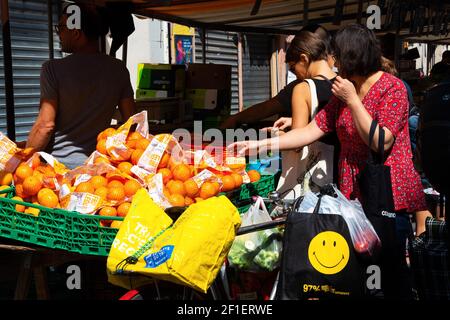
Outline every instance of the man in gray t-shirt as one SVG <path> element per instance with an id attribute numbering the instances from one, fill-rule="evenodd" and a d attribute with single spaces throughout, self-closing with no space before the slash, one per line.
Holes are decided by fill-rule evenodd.
<path id="1" fill-rule="evenodd" d="M 57 29 L 61 42 L 63 51 L 72 54 L 66 58 L 48 61 L 43 64 L 41 72 L 41 99 L 39 115 L 31 131 L 27 142 L 27 146 L 50 153 L 59 161 L 71 168 L 81 165 L 95 149 L 97 135 L 109 126 L 114 112 L 118 105 L 123 119 L 127 119 L 135 113 L 133 90 L 131 86 L 129 73 L 122 61 L 98 52 L 98 40 L 107 30 L 97 12 L 90 7 L 80 6 L 82 15 L 81 22 L 81 30 L 69 29 L 67 25 L 67 14 L 63 14 Z"/>

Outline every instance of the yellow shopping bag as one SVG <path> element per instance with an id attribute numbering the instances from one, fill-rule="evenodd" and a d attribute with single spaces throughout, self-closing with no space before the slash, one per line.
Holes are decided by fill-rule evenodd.
<path id="1" fill-rule="evenodd" d="M 107 263 L 108 278 L 111 283 L 127 288 L 137 287 L 149 281 L 149 277 L 185 285 L 205 293 L 214 280 L 227 255 L 240 224 L 240 216 L 235 206 L 224 196 L 211 198 L 192 205 L 172 225 L 172 220 L 155 204 L 145 190 L 141 190 L 136 194 L 129 212 L 122 225 L 111 248 Z"/>

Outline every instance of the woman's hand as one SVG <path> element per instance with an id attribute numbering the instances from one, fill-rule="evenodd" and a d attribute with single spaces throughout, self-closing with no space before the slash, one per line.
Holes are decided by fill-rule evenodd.
<path id="1" fill-rule="evenodd" d="M 259 152 L 263 151 L 263 149 L 266 149 L 266 140 L 263 140 L 259 141 L 241 141 L 230 144 L 227 148 L 228 152 L 230 152 L 239 156 L 250 155 L 255 155 Z"/>
<path id="2" fill-rule="evenodd" d="M 292 118 L 290 117 L 282 117 L 275 121 L 273 125 L 274 128 L 278 128 L 280 130 L 284 130 L 287 128 L 292 126 Z"/>
<path id="3" fill-rule="evenodd" d="M 351 107 L 354 102 L 356 101 L 360 101 L 360 100 L 356 91 L 355 87 L 352 82 L 339 76 L 337 76 L 332 86 L 332 93 L 338 98 L 342 101 L 348 106 Z"/>

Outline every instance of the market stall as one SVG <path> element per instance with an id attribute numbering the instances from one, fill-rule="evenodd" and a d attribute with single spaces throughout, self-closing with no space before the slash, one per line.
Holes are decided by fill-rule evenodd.
<path id="1" fill-rule="evenodd" d="M 137 97 L 153 99 L 137 99 L 140 113 L 129 119 L 118 119 L 123 124 L 103 131 L 97 138 L 97 148 L 82 167 L 70 170 L 47 154 L 18 148 L 14 142 L 14 101 L 12 81 L 12 67 L 8 33 L 8 1 L 2 0 L 2 16 L 4 61 L 8 136 L 1 135 L 2 196 L 0 200 L 0 236 L 54 249 L 59 249 L 84 255 L 107 256 L 123 220 L 131 209 L 134 195 L 144 188 L 151 197 L 153 202 L 162 210 L 175 207 L 190 208 L 222 195 L 237 206 L 240 200 L 247 200 L 254 196 L 266 196 L 275 189 L 279 172 L 264 172 L 269 164 L 261 162 L 249 163 L 246 158 L 226 153 L 223 145 L 207 148 L 203 141 L 177 141 L 168 126 L 157 133 L 149 131 L 149 113 L 154 118 L 178 119 L 173 124 L 195 120 L 195 108 L 198 118 L 206 115 L 229 114 L 231 73 L 228 67 L 193 64 L 177 79 L 177 67 L 173 65 L 141 65 Z M 307 23 L 320 23 L 331 30 L 352 22 L 363 22 L 363 1 L 348 2 L 340 1 L 246 1 L 177 1 L 165 2 L 136 0 L 117 4 L 113 1 L 97 1 L 111 8 L 126 8 L 125 15 L 136 14 L 206 29 L 273 34 L 291 34 Z M 400 21 L 393 17 L 379 33 L 385 33 L 390 30 L 396 32 L 396 43 L 412 35 L 406 26 L 411 20 Z M 161 79 L 154 76 L 156 70 L 173 80 L 160 87 Z M 113 39 L 113 46 L 116 50 L 127 38 L 122 35 Z M 236 208 L 241 215 L 248 210 L 249 204 Z M 176 99 L 179 93 L 191 95 L 191 99 Z M 396 57 L 398 61 L 400 48 L 396 46 Z M 162 92 L 167 96 L 155 97 Z M 178 81 L 185 81 L 180 87 Z"/>

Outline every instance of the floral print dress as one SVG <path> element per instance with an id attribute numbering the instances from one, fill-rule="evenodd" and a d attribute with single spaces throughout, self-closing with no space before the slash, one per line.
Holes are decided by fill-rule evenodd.
<path id="1" fill-rule="evenodd" d="M 389 129 L 395 139 L 391 149 L 386 152 L 387 156 L 385 164 L 391 168 L 391 175 L 392 187 L 395 209 L 397 211 L 405 210 L 411 212 L 426 210 L 426 204 L 420 177 L 413 165 L 408 125 L 408 101 L 407 92 L 402 81 L 394 76 L 384 72 L 381 77 L 373 85 L 363 99 L 362 103 L 370 115 L 383 127 Z M 341 150 L 339 158 L 339 188 L 348 199 L 360 198 L 357 176 L 365 164 L 368 156 L 368 147 L 360 137 L 349 109 L 340 100 L 333 96 L 328 104 L 316 115 L 315 120 L 319 128 L 326 133 L 336 130 L 341 146 Z"/>

